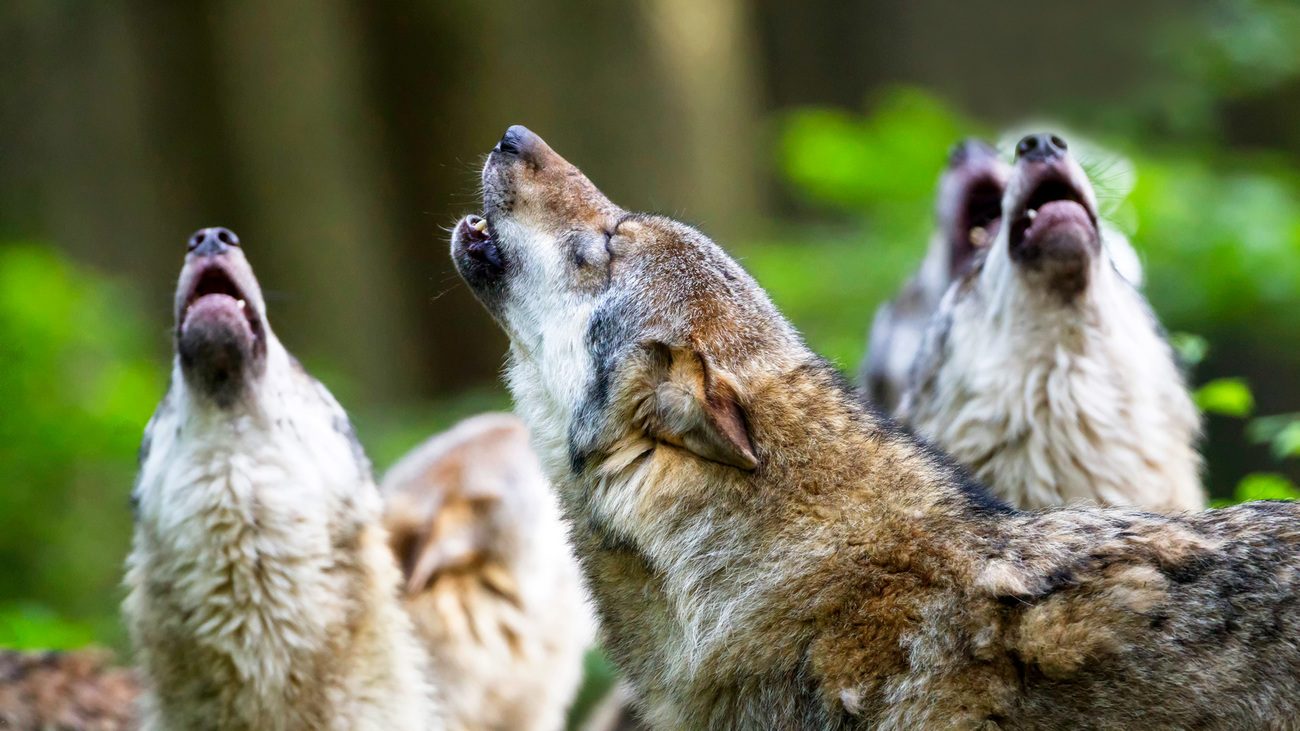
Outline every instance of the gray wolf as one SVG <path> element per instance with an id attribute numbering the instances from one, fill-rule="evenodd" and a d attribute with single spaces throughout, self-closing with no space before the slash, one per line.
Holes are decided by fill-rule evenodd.
<path id="1" fill-rule="evenodd" d="M 452 257 L 465 280 L 511 338 L 508 385 L 574 533 L 575 547 L 596 601 L 606 647 L 633 686 L 647 721 L 659 729 L 822 729 L 1293 728 L 1300 709 L 1300 593 L 1300 505 L 1268 501 L 1180 516 L 1117 508 L 1014 509 L 971 480 L 954 463 L 876 414 L 831 366 L 810 351 L 752 278 L 704 234 L 667 218 L 624 211 L 528 129 L 513 126 L 489 156 L 483 172 L 485 228 L 463 221 L 452 234 Z"/>
<path id="2" fill-rule="evenodd" d="M 128 560 L 124 609 L 145 690 L 141 711 L 144 729 L 379 730 L 441 728 L 427 680 L 427 658 L 398 599 L 399 572 L 381 522 L 382 504 L 367 461 L 344 411 L 325 388 L 309 376 L 272 333 L 260 287 L 233 232 L 217 228 L 200 230 L 190 241 L 175 300 L 175 354 L 170 387 L 146 429 L 133 499 L 136 519 L 132 552 Z"/>
<path id="3" fill-rule="evenodd" d="M 1147 301 L 1114 264 L 1112 242 L 1103 237 L 1094 188 L 1059 136 L 1035 133 L 1022 139 L 1002 204 L 1004 222 L 990 244 L 950 286 L 930 322 L 911 371 L 909 387 L 898 409 L 899 418 L 970 469 L 976 477 L 1008 501 L 1020 507 L 1044 507 L 1080 501 L 1172 511 L 1203 509 L 1199 453 L 1200 419 L 1172 352 Z"/>
<path id="4" fill-rule="evenodd" d="M 503 414 L 483 414 L 466 420 L 413 449 L 387 472 L 380 485 L 390 543 L 406 578 L 403 599 L 430 656 L 446 708 L 450 729 L 541 731 L 561 730 L 582 676 L 584 654 L 594 641 L 595 619 L 554 498 L 529 443 L 527 431 L 517 418 Z"/>

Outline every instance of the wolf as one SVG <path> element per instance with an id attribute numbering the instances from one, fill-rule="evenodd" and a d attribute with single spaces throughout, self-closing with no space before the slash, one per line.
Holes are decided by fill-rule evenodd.
<path id="1" fill-rule="evenodd" d="M 573 542 L 597 605 L 606 647 L 634 688 L 645 718 L 658 729 L 828 729 L 1292 728 L 1300 707 L 1300 505 L 1266 501 L 1194 514 L 1163 515 L 1122 508 L 1013 509 L 967 477 L 957 465 L 873 411 L 833 367 L 810 351 L 752 278 L 704 234 L 665 217 L 623 211 L 533 133 L 516 125 L 496 145 L 483 168 L 483 230 L 463 219 L 450 237 L 454 265 L 512 342 L 506 380 L 563 509 L 574 525 Z"/>
<path id="2" fill-rule="evenodd" d="M 343 409 L 287 352 L 271 329 L 261 291 L 236 236 L 227 229 L 209 227 L 191 237 L 175 298 L 174 360 L 169 389 L 145 430 L 138 479 L 132 495 L 136 525 L 125 581 L 129 591 L 123 607 L 145 691 L 141 711 L 144 729 L 296 730 L 321 729 L 423 730 L 443 728 L 428 679 L 428 659 L 397 596 L 400 575 L 381 522 L 382 503 L 367 461 Z"/>
<path id="3" fill-rule="evenodd" d="M 72 651 L 22 652 L 0 649 L 0 728 L 8 731 L 133 731 L 138 728 L 137 712 L 138 682 L 130 669 L 114 667 L 110 664 L 111 654 L 91 647 Z"/>
<path id="4" fill-rule="evenodd" d="M 918 272 L 908 281 L 895 299 L 880 306 L 875 313 L 870 331 L 867 354 L 861 366 L 860 376 L 866 396 L 883 411 L 890 413 L 896 409 L 906 389 L 911 371 L 929 323 L 950 283 L 964 274 L 971 264 L 992 243 L 1000 228 L 1002 213 L 1001 203 L 1010 169 L 991 145 L 977 138 L 968 138 L 957 143 L 949 152 L 947 164 L 938 184 L 936 211 L 937 224 Z"/>
<path id="5" fill-rule="evenodd" d="M 584 654 L 594 641 L 595 621 L 576 561 L 567 542 L 567 532 L 536 456 L 529 447 L 527 430 L 517 418 L 506 414 L 483 414 L 468 419 L 417 447 L 391 467 L 379 485 L 385 500 L 384 521 L 406 582 L 402 597 L 438 675 L 450 728 L 466 731 L 560 731 L 581 680 Z"/>
<path id="6" fill-rule="evenodd" d="M 1205 500 L 1200 480 L 1200 419 L 1173 353 L 1144 297 L 1116 266 L 1112 251 L 1115 241 L 1104 238 L 1095 195 L 1087 177 L 1059 135 L 1029 134 L 1018 143 L 1015 163 L 1001 205 L 1005 220 L 990 244 L 950 286 L 931 319 L 913 365 L 897 417 L 959 461 L 1003 498 L 1020 507 L 1044 507 L 1081 501 L 1167 511 L 1202 510 Z"/>

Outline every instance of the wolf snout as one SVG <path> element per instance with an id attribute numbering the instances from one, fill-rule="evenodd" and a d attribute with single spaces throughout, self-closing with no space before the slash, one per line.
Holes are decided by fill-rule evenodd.
<path id="1" fill-rule="evenodd" d="M 1068 147 L 1065 141 L 1058 136 L 1048 133 L 1028 134 L 1018 142 L 1016 148 L 1016 160 L 1028 162 L 1042 162 L 1065 157 Z"/>
<path id="2" fill-rule="evenodd" d="M 536 134 L 522 125 L 513 125 L 505 133 L 494 148 L 493 152 L 516 157 L 530 164 L 537 164 L 543 160 L 545 152 L 549 150 L 544 141 Z"/>
<path id="3" fill-rule="evenodd" d="M 200 230 L 191 236 L 188 242 L 188 251 L 199 256 L 214 256 L 222 254 L 230 248 L 240 246 L 239 238 L 229 229 L 222 227 L 208 227 Z"/>

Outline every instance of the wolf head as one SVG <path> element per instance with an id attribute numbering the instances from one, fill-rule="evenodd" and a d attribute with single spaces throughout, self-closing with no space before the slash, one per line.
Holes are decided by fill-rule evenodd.
<path id="1" fill-rule="evenodd" d="M 265 373 L 268 354 L 268 342 L 274 340 L 266 321 L 265 304 L 257 281 L 234 233 L 225 228 L 204 228 L 191 237 L 175 300 L 175 349 L 178 363 L 186 385 L 202 398 L 209 399 L 218 407 L 228 408 L 246 395 Z"/>
<path id="2" fill-rule="evenodd" d="M 478 571 L 505 579 L 512 586 L 499 590 L 510 597 L 517 593 L 516 582 L 533 578 L 523 573 L 530 571 L 534 560 L 550 559 L 555 545 L 563 545 L 563 536 L 546 532 L 559 522 L 541 468 L 528 446 L 527 432 L 516 418 L 498 414 L 484 414 L 470 419 L 420 445 L 389 470 L 380 486 L 386 498 L 385 522 L 389 530 L 390 544 L 406 576 L 408 596 L 425 591 L 443 573 Z"/>
<path id="3" fill-rule="evenodd" d="M 309 479 L 313 475 L 345 492 L 371 479 L 370 466 L 354 434 L 345 412 L 323 386 L 309 376 L 278 340 L 270 325 L 260 286 L 234 233 L 225 228 L 205 228 L 192 235 L 175 294 L 174 362 L 170 388 L 146 429 L 136 496 L 165 494 L 164 486 L 194 477 L 176 470 L 200 463 L 215 450 L 265 453 L 295 466 L 295 478 Z M 286 449 L 274 449 L 274 444 L 289 445 Z"/>
<path id="4" fill-rule="evenodd" d="M 936 201 L 936 225 L 922 267 L 895 299 L 881 306 L 873 318 L 867 356 L 862 366 L 862 375 L 868 398 L 882 409 L 890 412 L 896 408 L 906 388 L 910 371 L 923 339 L 929 320 L 952 281 L 965 274 L 996 238 L 1002 223 L 1002 199 L 1010 169 L 993 147 L 979 139 L 969 138 L 959 142 L 950 150 L 946 167 L 939 180 Z"/>
<path id="5" fill-rule="evenodd" d="M 560 459 L 580 471 L 591 454 L 628 446 L 630 458 L 658 446 L 689 451 L 710 462 L 744 470 L 753 470 L 761 458 L 753 440 L 739 384 L 754 367 L 757 358 L 803 346 L 755 282 L 708 238 L 686 225 L 659 216 L 629 213 L 608 200 L 582 173 L 526 128 L 513 126 L 492 151 L 483 170 L 484 215 L 464 218 L 453 232 L 452 253 L 458 270 L 512 339 L 509 382 L 549 470 L 560 468 Z"/>
<path id="6" fill-rule="evenodd" d="M 1028 134 L 1017 143 L 1015 162 L 1002 203 L 1004 225 L 992 245 L 982 275 L 994 286 L 1012 289 L 1034 301 L 1071 305 L 1095 286 L 1099 278 L 1120 278 L 1103 239 L 1095 192 L 1084 170 L 1070 153 L 1066 142 L 1054 133 Z"/>
<path id="7" fill-rule="evenodd" d="M 936 229 L 928 257 L 943 259 L 945 280 L 951 281 L 967 269 L 975 255 L 986 249 L 996 238 L 1002 223 L 1002 201 L 1010 171 L 995 149 L 981 140 L 970 138 L 960 142 L 950 150 L 946 168 L 940 178 L 936 203 Z"/>
<path id="8" fill-rule="evenodd" d="M 1082 499 L 1169 509 L 1197 508 L 1201 501 L 1194 444 L 1199 432 L 1198 417 L 1156 319 L 1135 284 L 1141 275 L 1126 241 L 1103 228 L 1093 187 L 1061 137 L 1047 133 L 1024 136 L 1016 146 L 1016 158 L 1002 202 L 1002 226 L 985 255 L 952 284 L 934 314 L 913 366 L 898 415 L 925 437 L 971 467 L 977 477 L 1017 504 L 1039 507 Z"/>

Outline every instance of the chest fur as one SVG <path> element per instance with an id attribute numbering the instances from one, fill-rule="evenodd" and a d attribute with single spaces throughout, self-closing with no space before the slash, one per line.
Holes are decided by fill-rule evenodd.
<path id="1" fill-rule="evenodd" d="M 1195 454 L 1191 445 L 1196 431 L 1196 416 L 1166 347 L 1155 333 L 1091 323 L 1062 331 L 1042 332 L 1014 328 L 992 331 L 957 322 L 948 336 L 947 351 L 934 377 L 914 394 L 909 417 L 920 432 L 967 465 L 977 477 L 1013 503 L 1026 507 L 1057 505 L 1079 500 L 1158 507 L 1195 508 L 1199 502 Z"/>
<path id="2" fill-rule="evenodd" d="M 273 454 L 218 449 L 173 460 L 138 491 L 139 516 L 128 576 L 131 594 L 126 603 L 134 634 L 160 702 L 186 706 L 188 712 L 235 720 L 279 717 L 291 727 L 295 724 L 288 716 L 324 706 L 301 701 L 319 691 L 335 650 L 342 646 L 350 616 L 358 610 L 361 572 L 354 555 L 361 524 L 334 517 L 346 514 L 312 474 Z M 310 727 L 312 719 L 298 719 Z"/>

